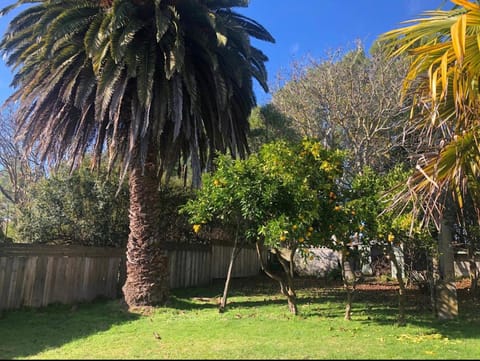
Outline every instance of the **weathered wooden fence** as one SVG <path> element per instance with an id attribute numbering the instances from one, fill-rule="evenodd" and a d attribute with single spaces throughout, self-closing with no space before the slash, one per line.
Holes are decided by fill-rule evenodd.
<path id="1" fill-rule="evenodd" d="M 169 245 L 169 256 L 170 288 L 182 288 L 208 284 L 214 279 L 225 278 L 230 260 L 232 250 L 232 246 L 220 243 L 214 243 L 211 245 L 184 245 L 177 243 L 173 243 Z M 260 265 L 255 248 L 243 248 L 238 255 L 235 261 L 233 270 L 232 277 L 246 277 L 260 274 Z"/>
<path id="2" fill-rule="evenodd" d="M 54 303 L 63 303 L 67 304 L 92 300 L 98 297 L 115 298 L 121 295 L 121 288 L 125 278 L 125 253 L 124 249 L 74 246 L 15 244 L 13 245 L 0 245 L 0 309 L 12 309 L 24 306 L 31 307 L 39 307 Z M 168 247 L 169 256 L 170 288 L 182 288 L 209 284 L 213 279 L 226 277 L 232 247 L 224 244 L 194 245 L 171 243 Z M 242 249 L 236 260 L 232 277 L 254 276 L 260 273 L 260 266 L 255 249 Z"/>
<path id="3" fill-rule="evenodd" d="M 455 256 L 455 264 L 454 262 L 455 275 L 458 277 L 468 277 L 470 273 L 470 259 L 467 255 L 466 252 L 458 252 Z M 477 253 L 476 260 L 476 266 L 479 271 L 480 269 L 480 255 L 478 254 Z"/>
<path id="4" fill-rule="evenodd" d="M 124 252 L 118 249 L 74 246 L 53 246 L 22 244 L 0 246 L 0 309 L 11 309 L 23 306 L 36 307 L 45 306 L 52 303 L 70 303 L 88 301 L 100 296 L 111 298 L 116 298 L 120 266 L 124 256 Z"/>

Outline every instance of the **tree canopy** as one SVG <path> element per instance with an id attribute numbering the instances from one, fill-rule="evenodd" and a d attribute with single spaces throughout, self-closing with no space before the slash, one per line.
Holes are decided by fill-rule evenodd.
<path id="1" fill-rule="evenodd" d="M 121 159 L 125 172 L 131 163 L 144 162 L 151 143 L 159 154 L 158 165 L 161 170 L 173 168 L 179 156 L 191 160 L 195 181 L 212 156 L 208 151 L 227 151 L 244 156 L 247 150 L 246 136 L 250 111 L 256 102 L 252 87 L 253 77 L 267 90 L 265 62 L 267 58 L 260 50 L 250 44 L 250 37 L 273 42 L 273 37 L 257 22 L 231 10 L 234 6 L 248 6 L 245 0 L 213 1 L 136 1 L 128 0 L 100 1 L 96 0 L 28 1 L 20 0 L 1 11 L 5 13 L 22 4 L 30 5 L 11 21 L 0 46 L 8 64 L 15 71 L 12 85 L 17 89 L 6 102 L 18 102 L 19 132 L 27 148 L 38 147 L 42 159 L 55 163 L 67 159 L 77 166 L 87 151 L 94 150 L 93 165 L 99 165 L 103 151 L 108 151 L 110 164 Z"/>
<path id="2" fill-rule="evenodd" d="M 361 43 L 357 43 L 355 48 L 346 50 L 339 49 L 327 55 L 325 59 L 306 58 L 292 63 L 289 77 L 272 95 L 272 104 L 277 110 L 293 120 L 293 125 L 300 135 L 321 139 L 323 145 L 334 149 L 337 148 L 349 151 L 349 166 L 352 176 L 366 166 L 370 166 L 378 171 L 385 172 L 401 159 L 406 160 L 406 148 L 409 137 L 404 135 L 405 125 L 408 116 L 407 107 L 400 102 L 400 89 L 406 70 L 407 63 L 401 59 L 389 59 L 382 48 L 375 43 L 369 55 Z"/>

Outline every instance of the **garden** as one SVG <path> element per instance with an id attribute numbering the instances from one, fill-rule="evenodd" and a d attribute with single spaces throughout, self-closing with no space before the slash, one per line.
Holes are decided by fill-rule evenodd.
<path id="1" fill-rule="evenodd" d="M 429 12 L 415 24 L 383 33 L 368 50 L 359 41 L 353 49 L 333 51 L 324 58 L 294 62 L 266 105 L 257 106 L 252 79 L 269 93 L 265 54 L 250 43 L 251 38 L 274 44 L 275 38 L 259 23 L 231 9 L 248 5 L 248 0 L 144 1 L 136 0 L 36 1 L 13 0 L 0 14 L 16 13 L 0 43 L 0 52 L 14 73 L 13 92 L 0 113 L 0 359 L 475 359 L 480 357 L 479 275 L 480 230 L 479 71 L 480 3 L 466 0 L 452 0 L 452 9 Z M 333 269 L 301 276 L 298 262 L 312 267 L 323 261 L 320 250 L 331 252 Z M 247 277 L 234 275 L 242 267 L 254 272 Z M 30 245 L 29 257 L 19 253 Z"/>

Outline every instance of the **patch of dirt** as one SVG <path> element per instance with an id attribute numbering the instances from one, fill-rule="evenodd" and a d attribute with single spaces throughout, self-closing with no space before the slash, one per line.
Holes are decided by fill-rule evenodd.
<path id="1" fill-rule="evenodd" d="M 398 282 L 392 281 L 381 281 L 374 277 L 363 280 L 357 283 L 355 293 L 359 299 L 364 298 L 380 300 L 390 299 L 396 302 L 399 287 Z M 275 293 L 279 291 L 279 286 L 277 282 L 272 280 L 264 275 L 255 277 L 241 278 L 233 278 L 230 288 L 231 292 L 232 290 L 249 293 L 268 292 Z M 317 290 L 322 292 L 326 291 L 330 293 L 344 293 L 343 283 L 338 280 L 326 280 L 321 278 L 311 277 L 296 277 L 294 280 L 294 286 L 296 291 L 303 289 Z M 420 307 L 430 304 L 430 293 L 428 288 L 421 288 L 414 285 L 407 287 L 406 294 L 408 301 Z M 470 283 L 469 279 L 463 279 L 456 282 L 457 292 L 459 301 L 471 301 L 472 297 L 469 291 Z M 218 288 L 219 293 L 223 290 L 224 281 L 219 279 Z"/>
<path id="2" fill-rule="evenodd" d="M 370 291 L 383 291 L 387 290 L 394 291 L 398 290 L 399 287 L 397 283 L 391 282 L 369 282 L 367 283 L 363 283 L 357 284 L 356 288 L 357 290 Z"/>
<path id="3" fill-rule="evenodd" d="M 129 312 L 137 314 L 144 316 L 151 316 L 155 311 L 155 307 L 153 306 L 132 306 L 128 308 L 128 310 Z"/>

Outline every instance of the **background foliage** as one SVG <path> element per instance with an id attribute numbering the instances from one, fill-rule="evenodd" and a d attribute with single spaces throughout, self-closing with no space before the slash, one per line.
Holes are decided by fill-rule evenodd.
<path id="1" fill-rule="evenodd" d="M 119 187 L 118 178 L 114 177 L 107 178 L 104 173 L 95 174 L 84 167 L 70 174 L 65 168 L 35 183 L 30 184 L 27 200 L 19 208 L 20 216 L 18 217 L 17 230 L 18 239 L 24 242 L 35 242 L 51 244 L 70 244 L 102 246 L 123 246 L 127 240 L 128 232 L 128 191 L 125 185 Z"/>

